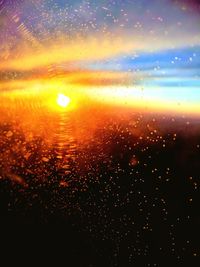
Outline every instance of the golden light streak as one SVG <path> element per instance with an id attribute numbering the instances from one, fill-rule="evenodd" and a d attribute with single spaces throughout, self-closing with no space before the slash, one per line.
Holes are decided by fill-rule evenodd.
<path id="1" fill-rule="evenodd" d="M 63 108 L 61 102 L 61 105 L 57 102 L 59 94 L 62 94 L 70 99 L 66 110 L 69 112 L 83 106 L 87 105 L 88 101 L 96 103 L 97 102 L 108 105 L 125 107 L 129 108 L 138 109 L 145 111 L 162 111 L 180 113 L 200 114 L 199 103 L 198 96 L 196 99 L 192 99 L 187 96 L 191 93 L 195 93 L 192 88 L 184 89 L 184 97 L 180 94 L 183 89 L 155 87 L 147 87 L 142 89 L 140 85 L 134 85 L 134 79 L 145 79 L 145 77 L 136 76 L 130 73 L 113 71 L 85 71 L 75 70 L 73 71 L 64 72 L 60 76 L 49 78 L 47 74 L 43 71 L 40 75 L 27 79 L 22 79 L 6 81 L 1 81 L 0 86 L 1 105 L 10 105 L 9 101 L 14 101 L 17 99 L 23 99 L 30 103 L 40 103 L 41 106 L 56 112 L 60 112 Z"/>
<path id="2" fill-rule="evenodd" d="M 36 103 L 41 107 L 54 112 L 59 112 L 64 108 L 68 108 L 65 110 L 69 112 L 92 104 L 99 103 L 109 106 L 123 107 L 135 110 L 159 112 L 170 112 L 186 114 L 200 114 L 198 98 L 195 103 L 195 101 L 180 100 L 180 95 L 172 95 L 171 98 L 166 98 L 166 89 L 158 87 L 156 88 L 150 88 L 142 89 L 139 87 L 131 85 L 127 86 L 119 85 L 105 85 L 99 86 L 97 81 L 97 87 L 93 83 L 89 85 L 90 81 L 83 85 L 79 81 L 76 85 L 76 79 L 84 80 L 84 74 L 72 76 L 70 78 L 30 80 L 31 81 L 13 81 L 10 85 L 10 90 L 1 92 L 1 107 L 5 106 L 10 110 L 12 105 L 14 108 L 14 104 L 20 100 L 26 101 L 30 106 Z M 88 74 L 87 72 L 85 79 L 87 80 Z M 114 73 L 112 78 L 114 79 Z"/>
<path id="3" fill-rule="evenodd" d="M 166 98 L 166 91 L 169 88 L 164 88 L 160 87 L 141 89 L 140 87 L 134 86 L 107 86 L 109 87 L 103 86 L 105 87 L 97 88 L 93 87 L 88 90 L 89 94 L 91 98 L 102 103 L 112 106 L 116 106 L 128 108 L 135 110 L 138 110 L 144 112 L 158 112 L 156 113 L 163 112 L 171 113 L 188 114 L 199 115 L 200 113 L 199 103 L 198 98 L 196 102 L 192 101 L 184 101 L 180 99 L 180 96 L 175 95 L 170 98 Z"/>

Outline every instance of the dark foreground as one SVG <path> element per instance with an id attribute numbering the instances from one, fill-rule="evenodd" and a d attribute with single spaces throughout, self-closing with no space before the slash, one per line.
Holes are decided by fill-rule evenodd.
<path id="1" fill-rule="evenodd" d="M 48 266 L 48 262 L 54 262 L 54 266 L 103 266 L 107 267 L 116 266 L 124 267 L 129 266 L 170 266 L 198 266 L 200 243 L 199 239 L 200 213 L 199 205 L 200 201 L 199 189 L 200 169 L 200 120 L 169 116 L 129 113 L 129 115 L 116 117 L 112 114 L 94 128 L 90 120 L 86 127 L 87 121 L 76 129 L 76 121 L 67 119 L 63 114 L 60 118 L 52 137 L 47 142 L 43 135 L 33 133 L 29 139 L 15 117 L 6 123 L 2 122 L 0 130 L 0 205 L 1 227 L 1 254 L 10 253 L 7 263 L 11 260 L 22 262 L 29 258 L 27 263 L 32 262 L 37 266 Z"/>

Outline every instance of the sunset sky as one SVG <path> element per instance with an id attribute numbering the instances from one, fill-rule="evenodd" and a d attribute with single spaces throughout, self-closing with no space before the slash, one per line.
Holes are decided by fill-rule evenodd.
<path id="1" fill-rule="evenodd" d="M 104 1 L 90 0 L 48 1 L 38 0 L 34 1 L 12 0 L 2 1 L 0 3 L 0 77 L 1 81 L 0 90 L 4 92 L 18 84 L 20 88 L 30 90 L 25 80 L 33 80 L 42 89 L 41 80 L 51 78 L 57 79 L 58 75 L 62 74 L 64 84 L 92 87 L 92 94 L 112 102 L 114 97 L 120 103 L 121 99 L 125 97 L 125 102 L 133 106 L 134 100 L 155 103 L 162 106 L 163 102 L 172 103 L 178 106 L 182 105 L 181 110 L 187 109 L 199 112 L 198 107 L 200 96 L 200 7 L 199 1 L 169 0 L 154 0 L 150 1 L 144 0 L 120 0 Z"/>

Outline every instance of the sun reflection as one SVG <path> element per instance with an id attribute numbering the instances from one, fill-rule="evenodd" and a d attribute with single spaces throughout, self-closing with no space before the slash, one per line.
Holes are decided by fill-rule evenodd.
<path id="1" fill-rule="evenodd" d="M 57 104 L 61 107 L 65 108 L 69 105 L 70 101 L 70 98 L 67 96 L 63 94 L 58 94 L 57 100 Z"/>

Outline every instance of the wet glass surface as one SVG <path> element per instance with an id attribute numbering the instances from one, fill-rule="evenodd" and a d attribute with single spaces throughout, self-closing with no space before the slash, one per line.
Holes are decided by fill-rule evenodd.
<path id="1" fill-rule="evenodd" d="M 200 215 L 199 211 L 200 141 L 200 5 L 198 0 L 111 0 L 107 1 L 89 0 L 0 0 L 0 265 L 4 266 L 3 257 L 8 251 L 7 264 L 14 258 L 14 266 L 26 260 L 26 267 L 32 263 L 36 266 L 48 266 L 48 260 L 56 266 L 82 267 L 185 266 L 200 266 L 192 264 L 194 260 L 199 260 L 200 252 L 199 233 Z"/>

